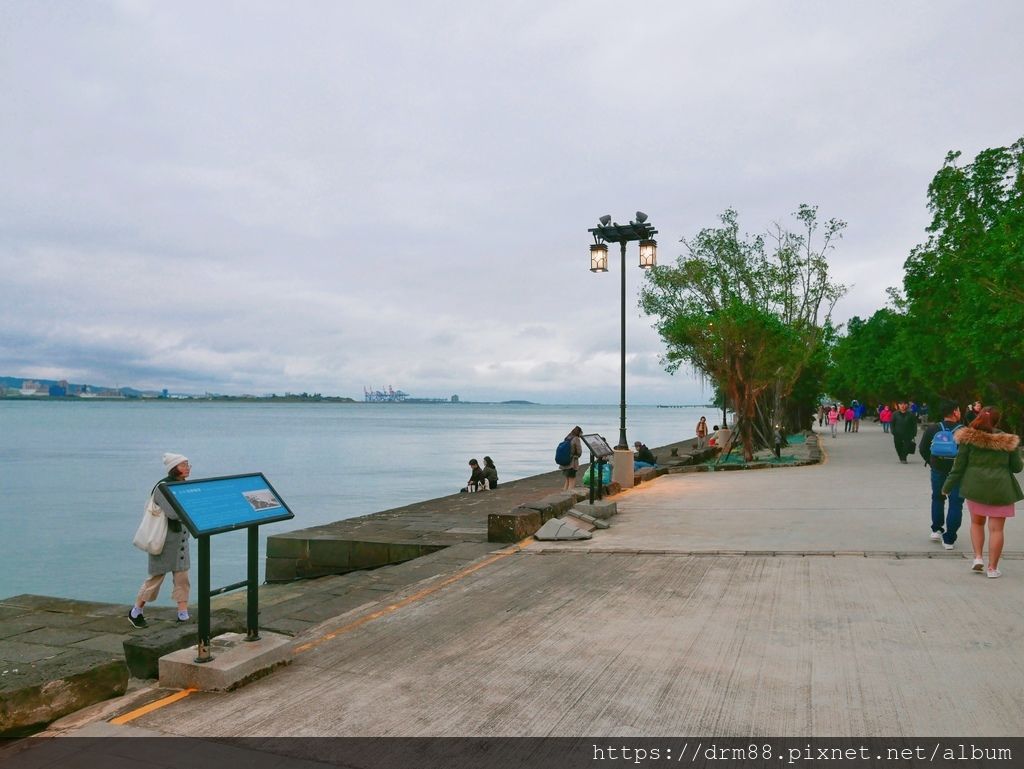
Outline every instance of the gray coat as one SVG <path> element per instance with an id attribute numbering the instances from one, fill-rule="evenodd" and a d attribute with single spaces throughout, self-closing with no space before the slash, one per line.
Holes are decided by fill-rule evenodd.
<path id="1" fill-rule="evenodd" d="M 172 572 L 188 571 L 190 567 L 189 546 L 189 534 L 186 528 L 162 493 L 155 488 L 152 497 L 153 501 L 167 516 L 169 525 L 164 547 L 159 555 L 149 555 L 148 572 L 150 576 Z M 172 531 L 176 524 L 180 531 Z"/>

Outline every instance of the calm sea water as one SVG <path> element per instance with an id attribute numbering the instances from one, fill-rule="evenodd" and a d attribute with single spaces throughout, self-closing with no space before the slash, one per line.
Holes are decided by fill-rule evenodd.
<path id="1" fill-rule="evenodd" d="M 266 535 L 348 518 L 454 493 L 468 478 L 468 458 L 493 457 L 503 482 L 554 470 L 553 447 L 574 424 L 605 436 L 613 446 L 618 437 L 618 407 L 473 404 L 277 404 L 181 402 L 0 402 L 0 597 L 31 593 L 98 601 L 129 602 L 145 575 L 146 556 L 130 544 L 151 487 L 164 476 L 160 455 L 168 450 L 188 455 L 193 467 L 192 479 L 262 471 L 295 513 L 295 520 L 261 527 L 260 572 Z M 716 422 L 715 409 L 637 407 L 627 410 L 627 437 L 655 447 L 690 437 L 701 413 Z M 212 538 L 214 587 L 245 579 L 245 533 L 235 532 Z M 170 604 L 168 582 L 158 603 Z M 193 587 L 196 550 L 193 542 Z"/>

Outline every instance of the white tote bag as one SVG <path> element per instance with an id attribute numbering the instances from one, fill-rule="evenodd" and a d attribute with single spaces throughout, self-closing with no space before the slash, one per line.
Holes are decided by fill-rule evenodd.
<path id="1" fill-rule="evenodd" d="M 146 505 L 141 522 L 132 542 L 134 546 L 152 555 L 159 555 L 163 550 L 168 529 L 167 518 L 151 498 Z"/>

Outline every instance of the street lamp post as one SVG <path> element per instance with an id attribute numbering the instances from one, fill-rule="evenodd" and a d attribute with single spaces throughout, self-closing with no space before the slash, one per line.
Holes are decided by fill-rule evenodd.
<path id="1" fill-rule="evenodd" d="M 592 272 L 608 272 L 608 243 L 619 243 L 621 252 L 621 334 L 620 357 L 620 428 L 619 441 L 615 448 L 616 453 L 613 480 L 618 480 L 622 487 L 633 486 L 632 457 L 626 435 L 626 244 L 631 241 L 638 241 L 640 245 L 640 268 L 647 270 L 656 264 L 656 241 L 652 238 L 658 231 L 647 221 L 648 215 L 637 210 L 635 220 L 626 225 L 614 224 L 608 214 L 599 218 L 599 227 L 588 229 L 594 238 L 594 244 L 590 246 Z M 626 459 L 625 452 L 629 452 L 628 479 L 625 469 Z"/>

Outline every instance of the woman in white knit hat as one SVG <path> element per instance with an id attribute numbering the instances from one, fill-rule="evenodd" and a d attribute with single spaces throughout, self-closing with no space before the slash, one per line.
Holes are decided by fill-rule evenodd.
<path id="1" fill-rule="evenodd" d="M 177 621 L 182 622 L 189 620 L 188 603 L 190 587 L 189 574 L 190 562 L 189 555 L 188 532 L 171 507 L 156 490 L 154 485 L 149 507 L 153 510 L 159 509 L 168 519 L 168 529 L 163 550 L 158 555 L 149 555 L 148 577 L 141 586 L 134 605 L 129 612 L 129 620 L 135 628 L 144 628 L 148 624 L 142 611 L 145 604 L 156 599 L 167 572 L 171 572 L 173 579 L 172 599 L 177 603 Z M 191 467 L 186 456 L 175 453 L 165 453 L 162 459 L 167 472 L 166 481 L 182 481 L 188 478 Z"/>

